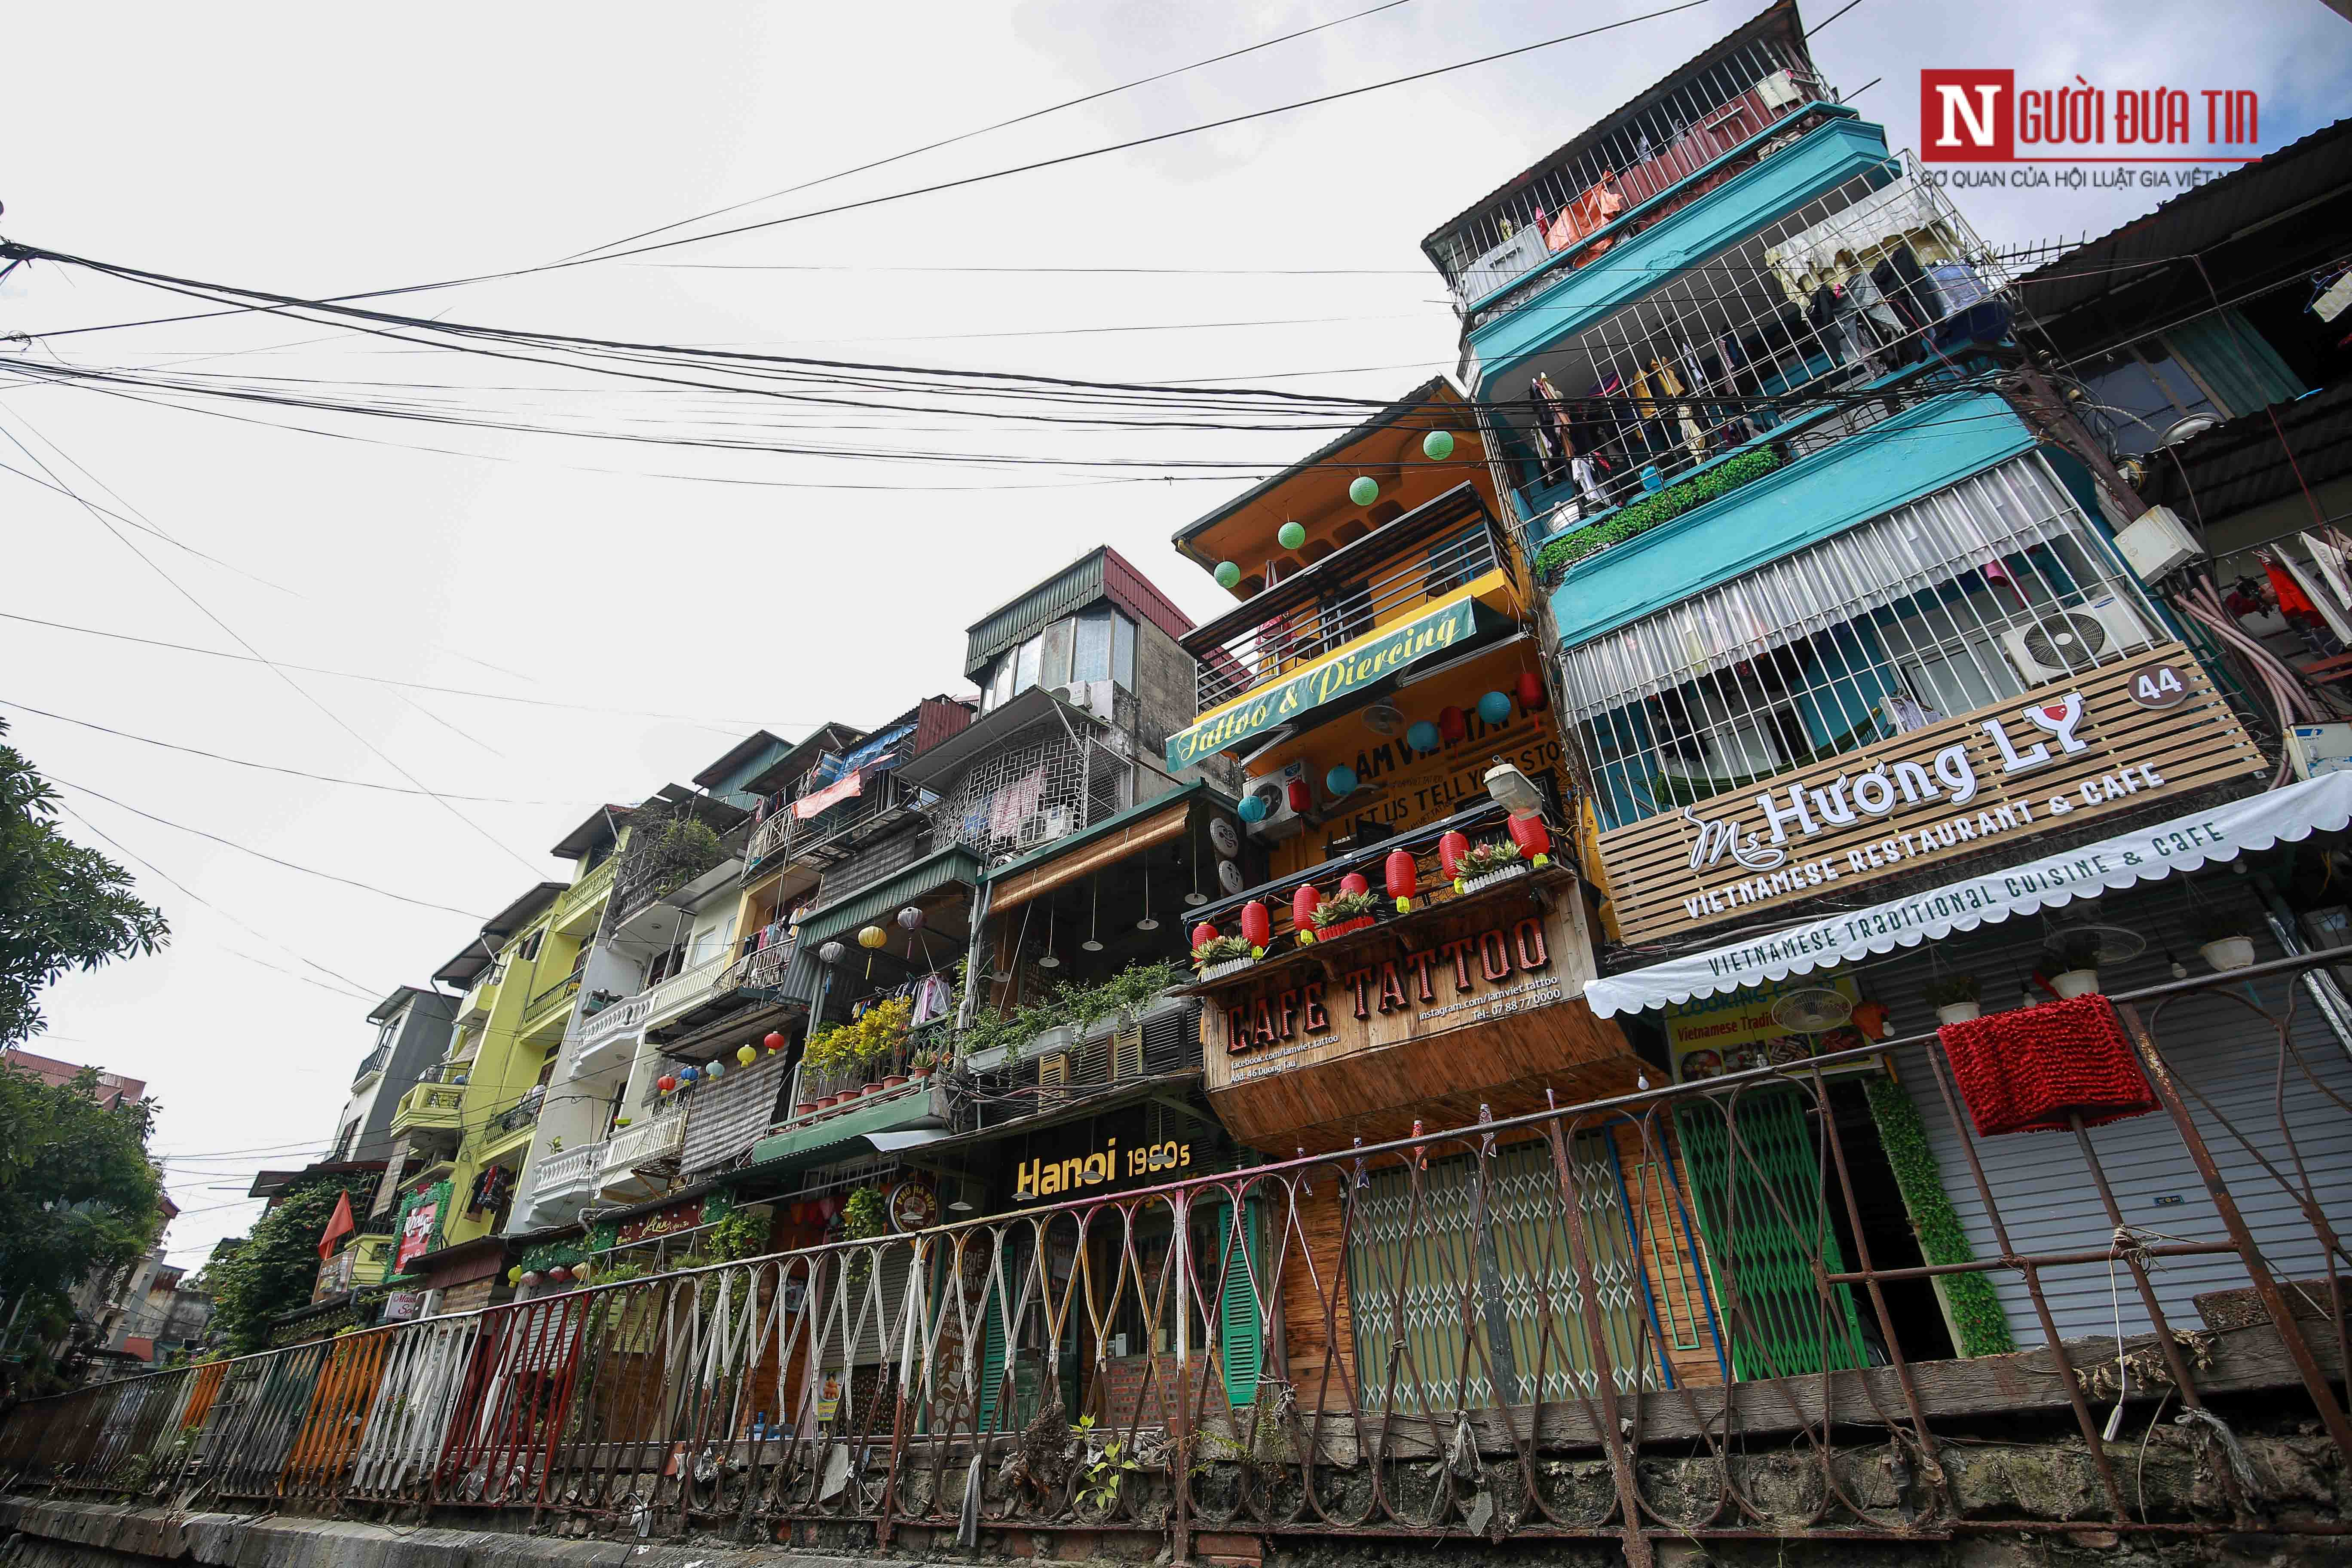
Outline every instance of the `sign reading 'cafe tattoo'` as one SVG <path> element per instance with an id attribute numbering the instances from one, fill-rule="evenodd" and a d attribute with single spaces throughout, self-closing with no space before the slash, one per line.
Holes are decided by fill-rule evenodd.
<path id="1" fill-rule="evenodd" d="M 2042 832 L 2158 795 L 2174 795 L 2263 767 L 2260 752 L 2183 648 L 2164 647 L 2147 663 L 2119 667 L 2027 693 L 2024 698 L 1880 741 L 1860 750 L 1601 835 L 1599 844 L 1620 930 L 1631 941 L 1748 915 Z"/>

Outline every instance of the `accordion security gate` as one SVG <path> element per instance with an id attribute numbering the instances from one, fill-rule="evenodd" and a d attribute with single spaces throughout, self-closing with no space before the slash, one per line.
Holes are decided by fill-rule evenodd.
<path id="1" fill-rule="evenodd" d="M 2347 1461 L 2352 1435 L 2329 1379 L 2345 1366 L 2346 1248 L 2292 1138 L 2244 1181 L 2275 1182 L 2310 1226 L 2325 1301 L 2299 1320 L 2217 1172 L 2208 1137 L 2252 1142 L 2163 1053 L 2167 1002 L 2199 990 L 2246 1007 L 2246 1057 L 2288 1097 L 2334 1096 L 2293 1040 L 2299 973 L 2349 949 L 2116 997 L 2179 1149 L 2202 1179 L 2226 1241 L 2149 1237 L 2037 1254 L 2011 1247 L 1983 1173 L 1998 1144 L 1963 1146 L 2001 1250 L 1979 1261 L 1889 1269 L 1838 1256 L 1822 1213 L 1856 1214 L 1848 1161 L 1815 1064 L 1784 1066 L 1083 1203 L 624 1282 L 103 1384 L 18 1405 L 0 1426 L 0 1473 L 14 1488 L 194 1506 L 543 1524 L 646 1539 L 699 1533 L 762 1542 L 807 1524 L 856 1525 L 882 1546 L 910 1526 L 939 1541 L 1006 1530 L 1127 1531 L 1165 1537 L 1181 1561 L 1196 1533 L 1608 1539 L 1645 1565 L 1655 1540 L 1738 1536 L 1922 1539 L 1972 1528 L 2216 1531 L 2265 1527 L 2261 1499 L 2210 1455 L 2225 1500 L 2210 1513 L 2147 1520 L 2132 1498 L 2134 1448 L 2155 1432 L 2146 1393 L 2200 1412 L 2217 1372 L 2167 1323 L 2147 1278 L 2169 1258 L 2234 1258 L 2302 1393 L 2267 1405 L 2310 1414 Z M 2017 1278 L 2049 1326 L 2043 1280 L 2077 1268 L 2108 1270 L 2157 1329 L 2131 1347 L 2141 1400 L 2112 1439 L 2096 1374 L 2118 1351 L 2041 1344 L 2042 1404 L 2079 1432 L 2090 1500 L 2064 1521 L 1965 1518 L 1947 1468 L 1956 1364 L 1906 1362 L 1883 1299 L 1886 1281 L 1976 1270 Z M 1664 1276 L 1691 1258 L 1708 1335 L 1738 1351 L 1731 1384 L 1699 1378 L 1660 1315 L 1695 1282 Z M 1932 1035 L 1822 1058 L 1891 1058 L 1901 1083 L 1963 1121 L 1951 1071 Z M 2121 1228 L 2094 1140 L 2078 1132 L 2087 1239 Z M 1078 1348 L 1078 1378 L 1046 1380 L 1024 1421 L 1013 1391 L 1023 1353 Z M 1865 1322 L 1891 1352 L 1891 1364 L 1853 1369 L 1841 1352 Z M 1768 1226 L 1779 1250 L 1819 1238 L 1811 1257 L 1761 1255 L 1740 1227 Z M 1114 1339 L 1135 1334 L 1148 1354 L 1114 1358 Z"/>

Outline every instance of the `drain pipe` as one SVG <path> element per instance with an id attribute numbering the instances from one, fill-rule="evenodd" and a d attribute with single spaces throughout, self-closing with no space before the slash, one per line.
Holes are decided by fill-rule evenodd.
<path id="1" fill-rule="evenodd" d="M 2348 1001 L 2330 965 L 2305 969 L 2300 979 L 2345 1053 L 2352 1058 L 2352 1001 Z M 2251 878 L 2262 901 L 2264 918 L 2275 940 L 2288 956 L 2302 956 L 2313 951 L 2296 929 L 2294 916 L 2267 874 L 2252 873 Z"/>

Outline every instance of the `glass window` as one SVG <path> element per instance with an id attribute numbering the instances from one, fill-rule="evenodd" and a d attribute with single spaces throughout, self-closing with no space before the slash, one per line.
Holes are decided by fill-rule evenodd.
<path id="1" fill-rule="evenodd" d="M 1070 679 L 1074 682 L 1111 679 L 1112 616 L 1108 612 L 1095 612 L 1080 617 L 1076 624 Z"/>
<path id="2" fill-rule="evenodd" d="M 1135 687 L 1135 654 L 1137 629 L 1135 624 L 1123 616 L 1114 614 L 1112 617 L 1113 636 L 1112 679 L 1124 688 L 1132 691 Z"/>
<path id="3" fill-rule="evenodd" d="M 1071 679 L 1071 658 L 1076 622 L 1066 619 L 1047 625 L 1042 636 L 1042 658 L 1037 683 L 1055 688 L 1066 685 Z"/>
<path id="4" fill-rule="evenodd" d="M 1012 689 L 1016 693 L 1038 685 L 1043 638 L 1033 638 L 1021 645 L 1017 652 L 1017 666 Z"/>

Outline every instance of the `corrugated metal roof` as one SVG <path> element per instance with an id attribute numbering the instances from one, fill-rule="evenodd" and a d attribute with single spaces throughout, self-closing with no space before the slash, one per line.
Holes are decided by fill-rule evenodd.
<path id="1" fill-rule="evenodd" d="M 740 780 L 753 775 L 793 750 L 794 744 L 763 729 L 755 731 L 703 770 L 693 775 L 693 783 L 714 794 L 723 795 L 740 787 Z"/>
<path id="2" fill-rule="evenodd" d="M 1440 237 L 1527 184 L 1548 169 L 1569 161 L 1619 125 L 1649 107 L 1682 79 L 1739 48 L 1779 31 L 1782 41 L 1797 58 L 1810 61 L 1810 52 L 1795 0 L 1780 0 L 1662 77 L 1630 101 L 1598 121 L 1567 142 L 1432 230 L 1422 242 L 1423 250 L 1435 262 L 1433 244 Z"/>
<path id="3" fill-rule="evenodd" d="M 996 654 L 1019 643 L 1043 626 L 1108 596 L 1132 616 L 1159 626 L 1172 637 L 1181 637 L 1191 629 L 1192 621 L 1136 568 L 1108 545 L 1097 547 L 1056 574 L 986 616 L 969 627 L 965 674 L 973 676 Z"/>
<path id="4" fill-rule="evenodd" d="M 2311 395 L 2233 418 L 2175 447 L 2147 456 L 2147 480 L 2139 488 L 2144 500 L 2171 506 L 2180 516 L 2210 525 L 2265 502 L 2295 493 L 2305 484 L 2317 486 L 2352 472 L 2352 383 L 2343 383 Z"/>
<path id="5" fill-rule="evenodd" d="M 913 899 L 951 884 L 977 885 L 982 863 L 971 851 L 957 846 L 931 855 L 879 883 L 811 912 L 800 923 L 794 970 L 799 968 L 801 955 L 813 953 L 818 945 L 849 929 L 872 921 Z"/>
<path id="6" fill-rule="evenodd" d="M 2168 323 L 2147 317 L 2145 291 L 2151 279 L 2169 264 L 2194 273 L 2194 258 L 2227 241 L 2284 222 L 2316 202 L 2344 195 L 2352 176 L 2352 119 L 2342 120 L 2216 180 L 2173 197 L 2146 215 L 2066 253 L 2018 279 L 2026 306 L 2043 328 L 2073 338 L 2099 332 L 2110 339 L 2151 331 Z M 2121 331 L 2105 323 L 2065 334 L 2061 317 L 2116 295 Z M 2341 242 L 2298 229 L 2284 231 L 2282 242 L 2298 239 Z M 2070 353 L 2102 345 L 2087 338 L 2067 345 Z M 2204 285 L 2199 280 L 2191 297 L 2204 299 Z"/>

